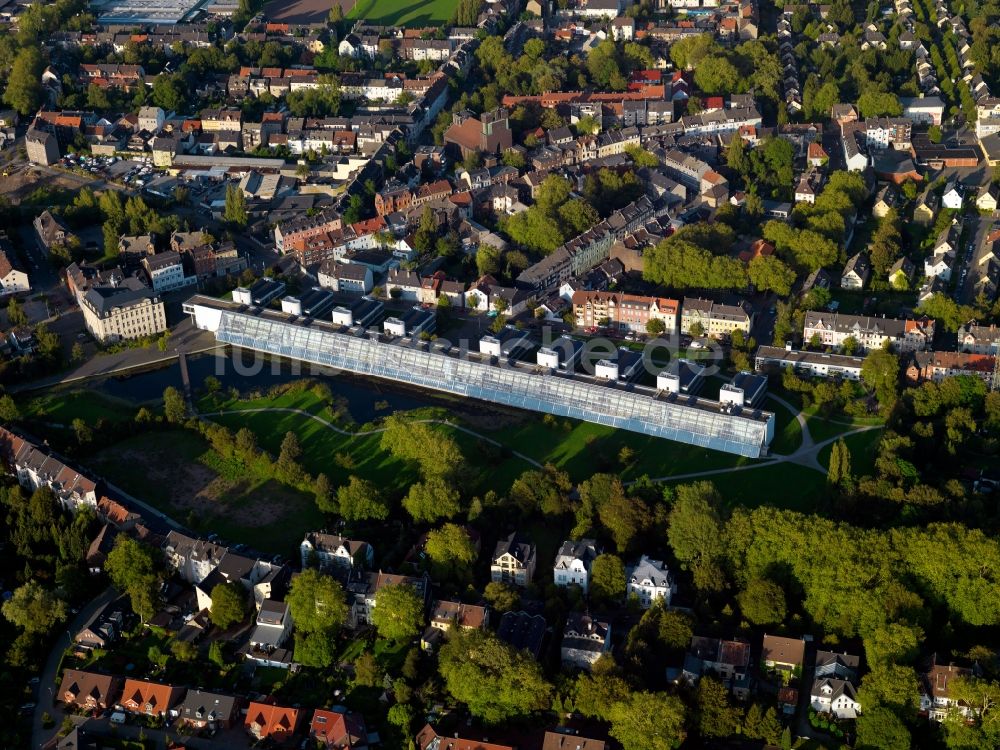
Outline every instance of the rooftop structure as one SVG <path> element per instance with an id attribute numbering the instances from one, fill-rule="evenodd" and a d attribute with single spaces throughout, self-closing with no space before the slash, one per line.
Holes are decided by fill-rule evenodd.
<path id="1" fill-rule="evenodd" d="M 495 365 L 438 345 L 378 335 L 365 337 L 320 321 L 303 322 L 272 311 L 196 295 L 183 304 L 199 329 L 212 331 L 219 342 L 460 395 L 526 409 L 589 421 L 750 457 L 760 457 L 774 437 L 774 414 L 737 407 L 724 413 L 717 402 L 678 395 L 658 393 L 656 389 L 616 382 L 613 386 L 582 377 L 508 363 Z"/>

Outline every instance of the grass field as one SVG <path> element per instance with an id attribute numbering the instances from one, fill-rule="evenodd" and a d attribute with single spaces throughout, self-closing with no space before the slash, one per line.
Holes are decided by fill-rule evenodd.
<path id="1" fill-rule="evenodd" d="M 193 522 L 195 526 L 212 530 L 225 538 L 243 542 L 266 552 L 278 552 L 287 555 L 297 546 L 305 529 L 322 527 L 322 515 L 315 506 L 313 497 L 255 473 L 252 468 L 226 461 L 199 436 L 185 430 L 146 433 L 104 449 L 89 460 L 89 465 L 112 482 L 131 494 L 153 505 L 182 523 Z"/>
<path id="2" fill-rule="evenodd" d="M 450 21 L 457 6 L 456 0 L 427 0 L 417 3 L 404 0 L 358 0 L 349 11 L 348 17 L 352 19 L 365 19 L 372 24 L 415 27 L 440 26 Z"/>
<path id="3" fill-rule="evenodd" d="M 25 417 L 68 426 L 78 417 L 91 426 L 101 419 L 111 422 L 132 421 L 138 406 L 130 401 L 114 398 L 92 390 L 56 390 L 31 399 L 22 408 Z"/>

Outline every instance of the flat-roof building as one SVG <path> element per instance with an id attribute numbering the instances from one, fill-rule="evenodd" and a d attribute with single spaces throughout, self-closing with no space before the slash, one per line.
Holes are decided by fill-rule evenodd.
<path id="1" fill-rule="evenodd" d="M 192 316 L 197 329 L 212 331 L 219 342 L 300 360 L 509 406 L 574 418 L 750 457 L 764 455 L 774 435 L 774 414 L 740 407 L 721 414 L 718 402 L 690 397 L 683 401 L 636 383 L 600 384 L 586 378 L 512 362 L 494 364 L 463 356 L 462 352 L 429 347 L 411 340 L 381 336 L 361 337 L 319 320 L 290 320 L 278 311 L 247 307 L 197 294 L 184 303 L 184 311 Z M 433 317 L 433 313 L 417 308 L 413 311 Z"/>

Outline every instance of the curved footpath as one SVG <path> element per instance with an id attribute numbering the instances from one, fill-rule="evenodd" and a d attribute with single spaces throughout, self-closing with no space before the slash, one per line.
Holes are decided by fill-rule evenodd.
<path id="1" fill-rule="evenodd" d="M 882 429 L 882 425 L 863 426 L 817 443 L 810 434 L 805 417 L 799 411 L 795 415 L 802 428 L 803 443 L 794 453 L 785 455 L 780 454 L 753 464 L 651 478 L 655 483 L 703 477 L 736 471 L 744 471 L 781 463 L 794 463 L 824 474 L 828 471 L 821 464 L 818 459 L 819 454 L 826 446 L 849 436 L 875 429 Z M 259 407 L 203 413 L 202 417 L 220 416 L 243 413 L 292 413 L 309 418 L 338 434 L 349 437 L 373 435 L 385 432 L 385 427 L 362 431 L 346 430 L 317 415 L 301 409 L 289 407 Z M 476 431 L 446 420 L 432 419 L 413 420 L 419 423 L 444 425 L 506 450 L 511 450 L 511 454 L 538 468 L 542 468 L 542 463 L 520 452 L 513 450 L 496 440 Z M 790 404 L 778 398 L 781 404 L 794 412 Z"/>
<path id="2" fill-rule="evenodd" d="M 258 408 L 238 409 L 203 413 L 198 415 L 202 417 L 220 416 L 243 413 L 291 413 L 306 417 L 316 421 L 337 434 L 350 437 L 360 437 L 383 433 L 387 428 L 379 428 L 363 431 L 354 431 L 342 429 L 324 418 L 301 409 L 277 407 L 262 407 Z M 507 446 L 494 439 L 473 430 L 446 420 L 434 419 L 420 419 L 411 421 L 415 423 L 445 425 L 502 449 L 508 450 Z M 544 467 L 541 463 L 520 452 L 509 449 L 512 455 L 538 468 Z"/>

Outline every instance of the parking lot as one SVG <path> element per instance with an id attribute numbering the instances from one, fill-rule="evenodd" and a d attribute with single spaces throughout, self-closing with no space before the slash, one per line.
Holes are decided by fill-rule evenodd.
<path id="1" fill-rule="evenodd" d="M 90 156 L 69 154 L 60 159 L 60 166 L 78 173 L 87 174 L 130 187 L 141 188 L 152 178 L 154 171 L 150 157 L 138 157 L 130 159 L 124 159 L 114 156 Z"/>

